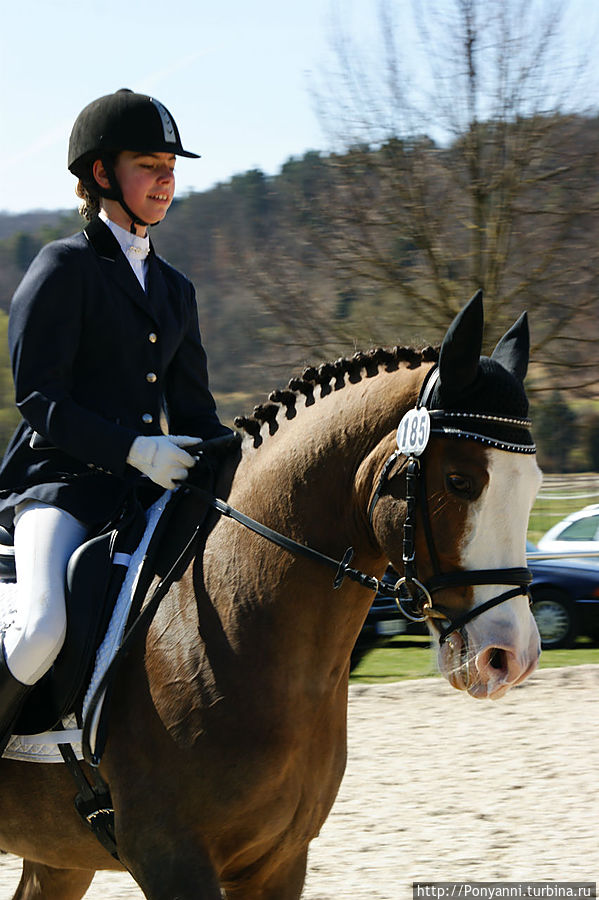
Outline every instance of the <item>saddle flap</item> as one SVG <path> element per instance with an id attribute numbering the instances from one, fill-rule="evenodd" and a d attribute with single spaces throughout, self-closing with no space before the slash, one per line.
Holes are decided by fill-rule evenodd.
<path id="1" fill-rule="evenodd" d="M 67 568 L 65 597 L 67 617 L 67 630 L 64 644 L 53 666 L 31 692 L 14 729 L 18 734 L 35 734 L 51 730 L 68 712 L 72 711 L 90 679 L 95 660 L 95 653 L 105 634 L 117 596 L 127 570 L 124 565 L 115 565 L 115 552 L 118 545 L 134 546 L 139 541 L 146 524 L 141 508 L 139 515 L 127 523 L 126 531 L 107 531 L 84 542 L 72 555 Z"/>

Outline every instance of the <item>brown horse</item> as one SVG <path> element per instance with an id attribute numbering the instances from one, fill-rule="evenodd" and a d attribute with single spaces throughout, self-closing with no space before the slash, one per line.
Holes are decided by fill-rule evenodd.
<path id="1" fill-rule="evenodd" d="M 339 788 L 346 760 L 346 716 L 350 654 L 373 596 L 364 586 L 346 579 L 338 590 L 333 589 L 331 571 L 317 561 L 294 555 L 223 517 L 211 529 L 204 552 L 169 591 L 150 625 L 120 668 L 101 771 L 111 790 L 120 860 L 150 900 L 290 900 L 301 897 L 309 844 L 325 821 Z M 424 451 L 423 511 L 416 514 L 412 557 L 418 561 L 417 580 L 430 600 L 420 603 L 439 642 L 439 666 L 451 683 L 475 696 L 496 697 L 527 676 L 536 666 L 540 643 L 523 586 L 498 595 L 525 563 L 525 525 L 540 480 L 521 407 L 527 342 L 522 323 L 506 335 L 490 359 L 479 359 L 483 309 L 473 300 L 454 323 L 441 349 L 440 380 L 433 390 L 431 410 L 441 401 L 451 419 L 437 423 L 431 411 L 432 432 Z M 404 413 L 415 406 L 424 381 L 435 365 L 436 353 L 398 348 L 366 354 L 307 372 L 241 424 L 248 431 L 237 470 L 223 471 L 218 489 L 231 505 L 288 536 L 339 560 L 350 545 L 360 569 L 380 578 L 389 559 L 403 573 L 402 532 L 406 516 L 406 469 L 404 457 L 395 457 L 397 426 Z M 24 858 L 23 874 L 14 900 L 80 900 L 97 870 L 120 867 L 84 826 L 73 808 L 74 785 L 64 767 L 3 760 L 1 764 L 0 846 Z M 435 577 L 455 576 L 474 569 L 474 581 L 432 583 Z M 460 617 L 483 605 L 481 614 L 460 625 Z M 451 428 L 452 417 L 466 415 L 466 427 Z"/>

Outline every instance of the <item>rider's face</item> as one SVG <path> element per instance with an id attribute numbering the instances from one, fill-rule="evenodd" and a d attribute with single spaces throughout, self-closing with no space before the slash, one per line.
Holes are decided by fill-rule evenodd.
<path id="1" fill-rule="evenodd" d="M 122 191 L 125 203 L 143 221 L 154 223 L 163 220 L 173 200 L 175 185 L 174 171 L 176 158 L 174 154 L 164 152 L 150 153 L 141 153 L 130 151 L 122 151 L 115 160 L 114 171 Z M 117 201 L 102 198 L 102 205 L 111 219 L 126 229 L 130 228 L 131 220 Z M 103 164 L 98 160 L 94 165 L 94 174 L 101 186 L 109 186 Z M 144 234 L 145 230 L 138 226 L 136 231 L 140 234 Z"/>

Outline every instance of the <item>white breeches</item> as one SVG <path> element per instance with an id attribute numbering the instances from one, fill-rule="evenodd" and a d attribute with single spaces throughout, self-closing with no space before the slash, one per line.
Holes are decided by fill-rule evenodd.
<path id="1" fill-rule="evenodd" d="M 19 505 L 16 510 L 14 542 L 17 577 L 18 607 L 17 621 L 7 630 L 4 646 L 7 664 L 14 677 L 25 684 L 34 684 L 49 669 L 62 647 L 66 633 L 65 576 L 68 561 L 72 553 L 86 538 L 88 528 L 70 514 L 60 509 L 31 499 Z"/>

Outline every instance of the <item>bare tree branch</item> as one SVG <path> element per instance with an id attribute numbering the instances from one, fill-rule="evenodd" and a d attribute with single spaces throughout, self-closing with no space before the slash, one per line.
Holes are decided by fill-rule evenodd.
<path id="1" fill-rule="evenodd" d="M 589 370 L 599 343 L 597 308 L 599 245 L 592 222 L 599 205 L 599 129 L 584 104 L 589 94 L 585 55 L 565 52 L 563 24 L 569 3 L 550 0 L 411 0 L 411 20 L 405 19 L 406 4 L 380 0 L 380 44 L 371 52 L 351 37 L 339 18 L 334 37 L 335 70 L 327 72 L 316 100 L 336 153 L 313 161 L 318 190 L 291 178 L 278 186 L 276 236 L 247 243 L 239 268 L 272 316 L 298 347 L 343 348 L 367 337 L 386 344 L 424 336 L 438 340 L 462 302 L 479 286 L 485 291 L 489 341 L 497 337 L 524 307 L 531 313 L 534 358 L 543 377 L 582 387 L 578 373 Z"/>

